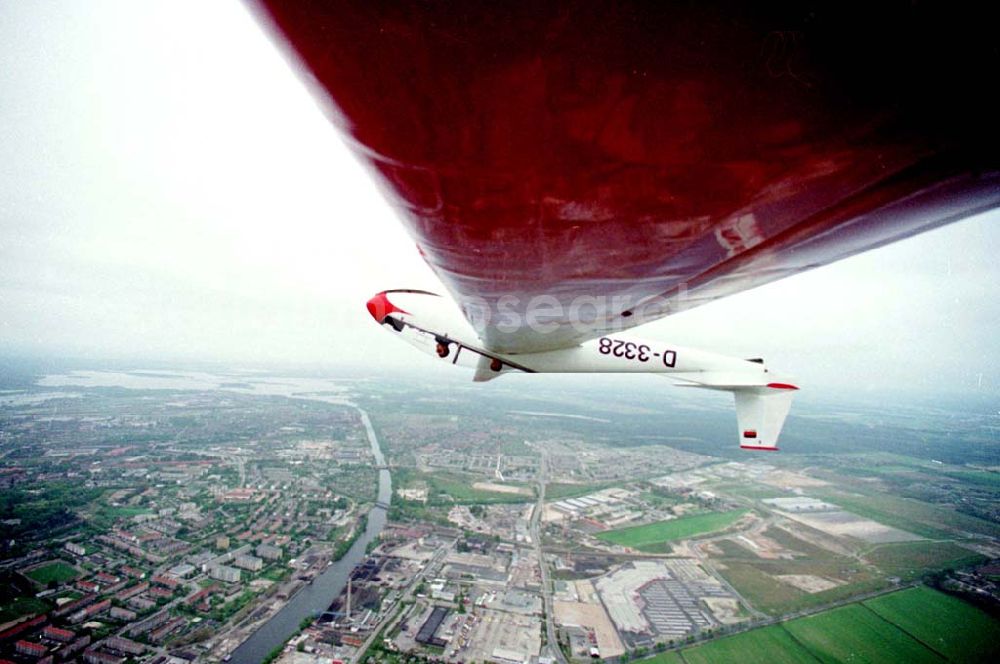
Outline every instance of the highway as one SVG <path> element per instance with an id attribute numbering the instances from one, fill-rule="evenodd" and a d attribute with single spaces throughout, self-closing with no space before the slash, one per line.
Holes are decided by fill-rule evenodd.
<path id="1" fill-rule="evenodd" d="M 540 523 L 544 507 L 545 491 L 547 480 L 547 454 L 540 450 L 540 461 L 538 477 L 538 499 L 533 513 L 530 527 L 532 539 L 535 545 L 541 577 L 542 591 L 547 639 L 546 650 L 561 664 L 568 664 L 558 644 L 554 620 L 554 614 L 552 598 L 552 592 L 548 575 L 548 570 L 543 551 Z"/>

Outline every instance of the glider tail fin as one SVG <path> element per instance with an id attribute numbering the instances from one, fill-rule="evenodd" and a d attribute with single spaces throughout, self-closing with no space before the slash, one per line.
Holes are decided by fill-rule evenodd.
<path id="1" fill-rule="evenodd" d="M 795 389 L 791 388 L 774 388 L 769 386 L 762 388 L 736 389 L 734 394 L 740 438 L 740 448 L 752 450 L 777 450 L 777 440 L 790 409 Z"/>
<path id="2" fill-rule="evenodd" d="M 794 393 L 800 388 L 789 382 L 776 382 L 774 374 L 702 372 L 672 374 L 667 377 L 686 381 L 682 386 L 733 392 L 738 422 L 740 447 L 749 450 L 778 450 L 777 441 L 790 409 Z"/>

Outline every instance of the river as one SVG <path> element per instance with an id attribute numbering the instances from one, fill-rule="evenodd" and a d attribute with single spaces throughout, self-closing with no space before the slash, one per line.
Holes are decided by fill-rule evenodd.
<path id="1" fill-rule="evenodd" d="M 381 468 L 379 472 L 377 505 L 369 511 L 366 531 L 354 543 L 345 556 L 333 564 L 295 595 L 283 608 L 260 627 L 232 653 L 231 662 L 235 664 L 258 664 L 272 651 L 283 644 L 298 631 L 300 624 L 304 618 L 317 615 L 326 610 L 333 600 L 341 594 L 353 569 L 365 559 L 367 545 L 379 535 L 386 522 L 386 509 L 381 506 L 390 504 L 392 493 L 390 472 L 384 468 L 385 460 L 367 413 L 356 405 L 366 429 L 376 465 Z"/>

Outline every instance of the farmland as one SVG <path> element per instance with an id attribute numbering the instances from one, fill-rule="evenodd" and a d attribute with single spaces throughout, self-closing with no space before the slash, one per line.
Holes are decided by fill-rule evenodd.
<path id="1" fill-rule="evenodd" d="M 746 510 L 735 510 L 726 512 L 702 514 L 666 521 L 608 531 L 598 534 L 598 538 L 607 542 L 650 552 L 658 552 L 663 550 L 662 544 L 674 540 L 688 538 L 698 535 L 723 529 L 733 524 L 746 513 Z"/>
<path id="2" fill-rule="evenodd" d="M 813 660 L 810 653 L 802 646 L 795 642 L 791 635 L 779 624 L 710 642 L 704 645 L 684 652 L 683 656 L 687 664 L 708 664 L 727 661 L 739 661 L 743 664 L 796 664 L 800 662 Z"/>
<path id="3" fill-rule="evenodd" d="M 679 652 L 675 651 L 661 653 L 649 659 L 641 660 L 644 664 L 685 664 L 685 660 L 681 656 Z"/>
<path id="4" fill-rule="evenodd" d="M 884 545 L 866 554 L 866 558 L 888 574 L 909 578 L 913 578 L 927 571 L 949 568 L 956 568 L 974 564 L 983 560 L 982 556 L 950 542 L 913 542 Z"/>
<path id="5" fill-rule="evenodd" d="M 824 561 L 809 560 L 795 561 L 726 561 L 720 572 L 756 609 L 773 616 L 839 601 L 861 593 L 874 591 L 889 586 L 887 580 L 845 558 L 837 558 Z M 784 574 L 804 574 L 840 580 L 843 584 L 820 592 L 808 593 L 779 580 L 778 576 Z"/>
<path id="6" fill-rule="evenodd" d="M 913 663 L 942 661 L 941 657 L 895 626 L 859 604 L 854 604 L 790 622 L 783 626 L 795 639 L 805 645 L 808 650 L 822 662 L 860 661 L 875 662 L 900 661 Z"/>
<path id="7" fill-rule="evenodd" d="M 774 577 L 762 571 L 751 564 L 726 562 L 725 569 L 720 571 L 727 581 L 758 610 L 773 615 L 777 615 L 806 595 L 804 592 L 787 584 L 778 582 Z"/>
<path id="8" fill-rule="evenodd" d="M 646 664 L 709 664 L 739 661 L 748 664 L 816 661 L 823 662 L 874 662 L 897 661 L 934 663 L 948 660 L 959 662 L 994 661 L 1000 653 L 1000 625 L 986 614 L 962 601 L 925 587 L 917 587 L 794 620 L 749 631 L 642 660 Z"/>
<path id="9" fill-rule="evenodd" d="M 949 537 L 954 531 L 958 530 L 992 535 L 995 531 L 995 526 L 989 522 L 945 508 L 918 501 L 880 493 L 875 493 L 864 495 L 846 493 L 842 491 L 822 490 L 815 492 L 816 497 L 832 502 L 854 513 L 900 529 L 933 539 L 941 539 Z"/>
<path id="10" fill-rule="evenodd" d="M 960 600 L 924 587 L 918 587 L 866 601 L 864 605 L 884 619 L 896 625 L 909 634 L 913 635 L 923 643 L 953 661 L 972 661 L 978 658 L 984 661 L 996 661 L 1000 654 L 1000 627 L 984 613 Z"/>

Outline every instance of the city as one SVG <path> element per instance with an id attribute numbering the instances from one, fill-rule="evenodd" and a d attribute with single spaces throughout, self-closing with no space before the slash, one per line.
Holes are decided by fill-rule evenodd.
<path id="1" fill-rule="evenodd" d="M 0 657 L 19 662 L 384 662 L 429 661 L 525 664 L 594 660 L 622 662 L 658 653 L 664 661 L 711 661 L 710 649 L 743 638 L 852 610 L 878 611 L 902 598 L 927 604 L 926 592 L 954 602 L 929 583 L 995 612 L 999 600 L 998 474 L 970 453 L 968 462 L 901 453 L 736 455 L 703 441 L 730 438 L 683 428 L 658 437 L 649 432 L 662 424 L 650 413 L 648 428 L 613 398 L 597 408 L 586 392 L 554 393 L 548 401 L 502 388 L 491 394 L 492 408 L 475 410 L 455 384 L 427 392 L 419 378 L 385 381 L 254 374 L 130 370 L 56 373 L 0 392 L 3 588 Z M 1000 633 L 997 621 L 961 602 L 978 637 L 964 647 L 977 648 Z M 670 417 L 676 423 L 689 413 L 715 406 L 680 396 Z M 960 645 L 921 654 L 963 660 Z"/>

